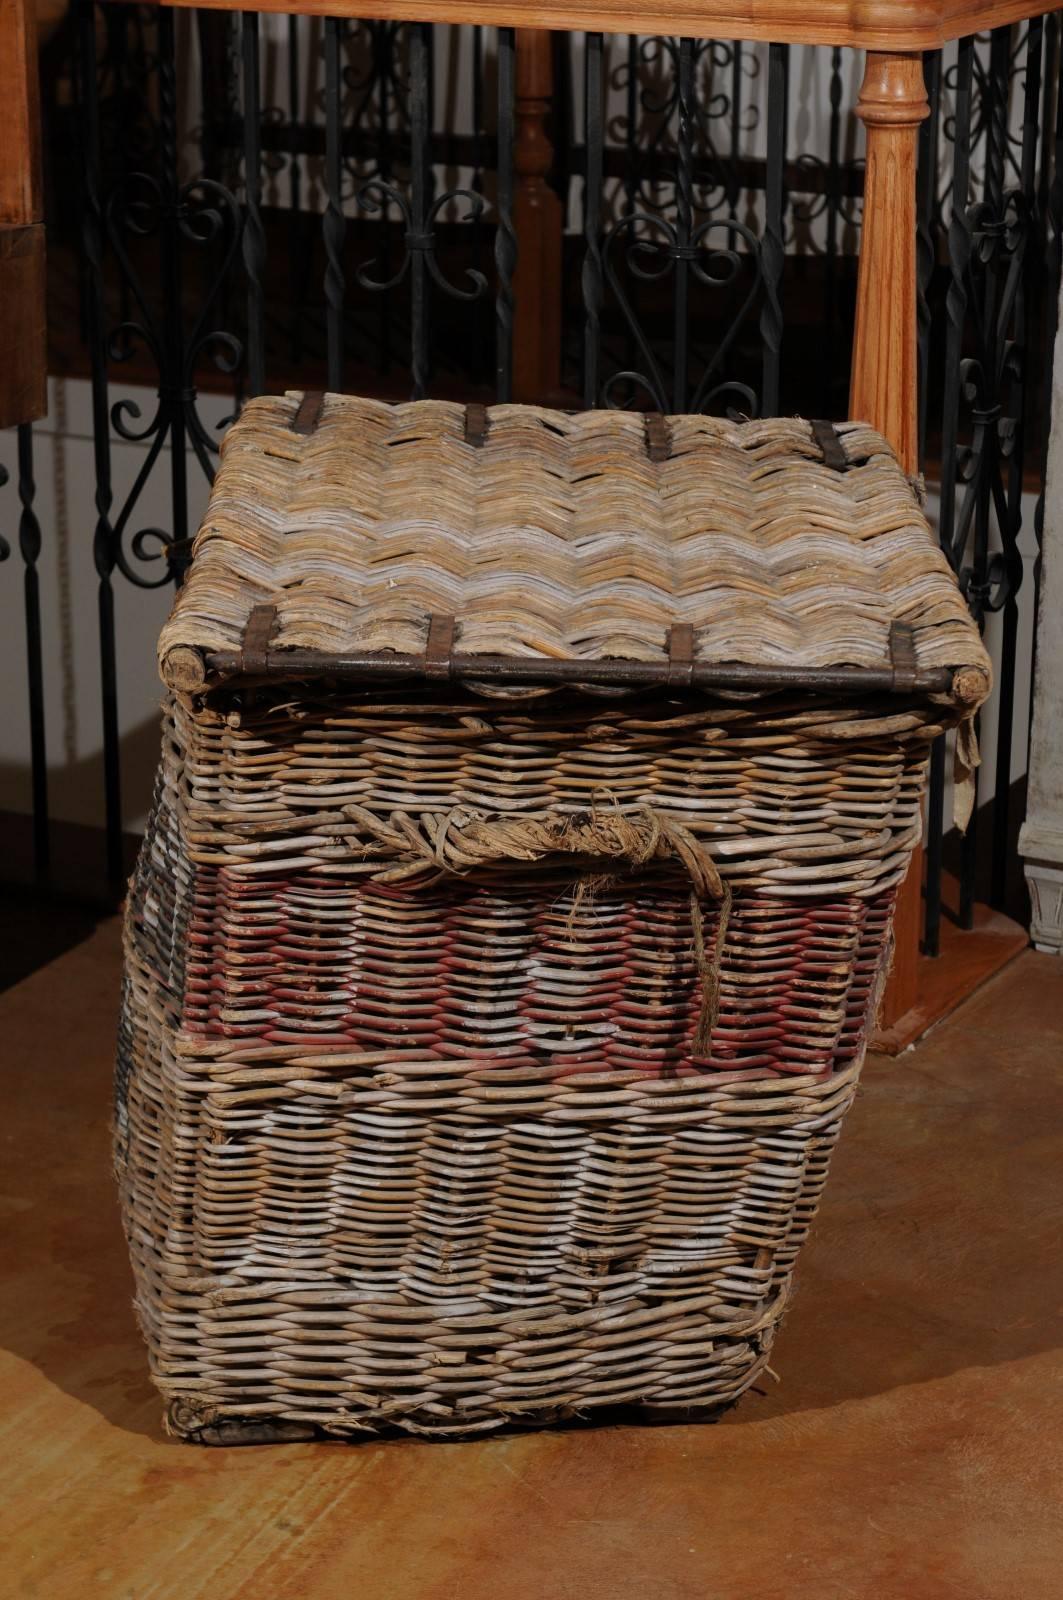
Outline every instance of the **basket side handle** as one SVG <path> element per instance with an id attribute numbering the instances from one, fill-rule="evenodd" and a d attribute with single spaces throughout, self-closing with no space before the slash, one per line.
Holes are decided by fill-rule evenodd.
<path id="1" fill-rule="evenodd" d="M 461 806 L 437 813 L 393 811 L 386 819 L 358 805 L 344 806 L 344 816 L 355 825 L 364 844 L 384 847 L 379 881 L 397 882 L 431 873 L 461 875 L 505 862 L 537 863 L 558 855 L 623 861 L 635 868 L 658 859 L 673 859 L 684 867 L 699 898 L 721 898 L 725 889 L 717 865 L 706 848 L 684 825 L 647 805 L 624 810 L 617 805 L 535 816 L 498 816 Z"/>
<path id="2" fill-rule="evenodd" d="M 357 829 L 359 845 L 367 852 L 378 851 L 381 869 L 373 875 L 376 883 L 418 882 L 426 884 L 505 863 L 535 863 L 562 856 L 579 859 L 582 869 L 573 909 L 594 895 L 603 861 L 623 862 L 633 868 L 666 858 L 680 863 L 689 876 L 692 945 L 701 988 L 701 1006 L 692 1044 L 692 1055 L 708 1056 L 719 1011 L 720 966 L 731 911 L 731 892 L 707 848 L 685 826 L 648 805 L 624 810 L 616 803 L 583 811 L 532 817 L 500 817 L 461 807 L 438 813 L 393 812 L 385 819 L 356 804 L 343 807 L 344 815 Z M 719 917 L 711 946 L 706 942 L 701 902 L 708 899 L 719 901 Z M 590 862 L 598 863 L 598 877 L 590 869 Z"/>

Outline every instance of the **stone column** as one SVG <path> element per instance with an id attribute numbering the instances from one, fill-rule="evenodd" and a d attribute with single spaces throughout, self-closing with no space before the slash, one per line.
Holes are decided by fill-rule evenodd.
<path id="1" fill-rule="evenodd" d="M 1027 816 L 1018 839 L 1032 903 L 1031 934 L 1036 948 L 1063 956 L 1063 297 L 1055 349 L 1050 437 L 1047 468 L 1041 588 L 1037 621 L 1037 652 L 1028 782 Z"/>

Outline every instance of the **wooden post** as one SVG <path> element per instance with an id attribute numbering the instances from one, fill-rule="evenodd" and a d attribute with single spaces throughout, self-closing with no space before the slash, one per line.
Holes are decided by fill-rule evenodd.
<path id="1" fill-rule="evenodd" d="M 517 244 L 517 261 L 514 276 L 513 399 L 529 403 L 556 403 L 560 389 L 563 212 L 561 201 L 547 180 L 554 159 L 547 126 L 553 89 L 551 35 L 545 31 L 518 29 L 516 35 L 514 168 L 516 175 L 513 215 Z"/>
<path id="2" fill-rule="evenodd" d="M 863 233 L 860 258 L 849 416 L 869 422 L 888 439 L 907 473 L 918 471 L 918 357 L 917 350 L 916 187 L 918 130 L 929 112 L 921 55 L 868 52 L 857 111 L 867 130 Z M 922 849 L 918 849 L 900 892 L 895 920 L 895 957 L 882 1008 L 882 1026 L 888 1030 L 916 1006 L 921 925 Z"/>
<path id="3" fill-rule="evenodd" d="M 39 99 L 36 18 L 33 0 L 0 0 L 0 354 L 0 429 L 33 420 L 46 412 L 45 276 L 44 231 L 40 152 Z"/>

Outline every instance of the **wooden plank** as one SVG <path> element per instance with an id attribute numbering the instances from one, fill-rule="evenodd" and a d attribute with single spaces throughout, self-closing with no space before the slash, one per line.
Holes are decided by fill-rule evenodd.
<path id="1" fill-rule="evenodd" d="M 32 0 L 0 0 L 0 357 L 0 429 L 43 416 L 46 407 L 45 270 L 36 21 Z"/>
<path id="2" fill-rule="evenodd" d="M 257 11 L 415 21 L 487 24 L 526 28 L 569 29 L 851 46 L 883 51 L 918 51 L 939 47 L 950 39 L 1054 10 L 1042 0 L 818 0 L 814 6 L 798 0 L 651 0 L 646 6 L 635 0 L 535 0 L 526 6 L 517 0 L 300 0 L 258 0 Z M 163 0 L 170 5 L 198 5 L 200 9 L 245 10 L 247 0 Z"/>

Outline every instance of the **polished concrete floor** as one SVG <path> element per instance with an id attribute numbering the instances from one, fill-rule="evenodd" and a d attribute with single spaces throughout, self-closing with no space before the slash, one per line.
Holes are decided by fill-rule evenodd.
<path id="1" fill-rule="evenodd" d="M 1063 1579 L 1063 963 L 1026 953 L 912 1053 L 869 1064 L 773 1360 L 780 1376 L 717 1426 L 589 1429 L 450 1445 L 404 1442 L 204 1451 L 165 1439 L 131 1310 L 131 1289 L 108 1167 L 109 1078 L 118 966 L 117 929 L 108 924 L 0 997 L 0 1050 L 4 1055 L 3 1288 L 0 1298 L 0 1595 L 60 1600 L 288 1600 L 866 1600 L 1062 1600 Z"/>

